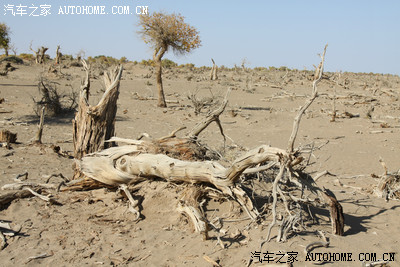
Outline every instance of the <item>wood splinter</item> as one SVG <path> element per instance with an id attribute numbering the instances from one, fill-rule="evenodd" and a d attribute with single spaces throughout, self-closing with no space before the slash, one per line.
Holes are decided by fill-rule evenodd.
<path id="1" fill-rule="evenodd" d="M 127 185 L 125 184 L 121 184 L 118 189 L 123 191 L 128 199 L 130 203 L 129 207 L 129 211 L 135 214 L 136 216 L 137 217 L 133 220 L 136 221 L 138 221 L 139 220 L 141 215 L 138 209 L 137 208 L 139 202 L 136 200 L 134 200 L 132 195 L 128 189 Z"/>

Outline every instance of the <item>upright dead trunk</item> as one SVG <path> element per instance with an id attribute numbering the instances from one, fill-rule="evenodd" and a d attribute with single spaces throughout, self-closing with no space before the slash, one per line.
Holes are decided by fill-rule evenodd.
<path id="1" fill-rule="evenodd" d="M 37 63 L 42 64 L 44 63 L 45 55 L 45 54 L 48 49 L 48 48 L 42 46 L 40 50 L 38 51 L 40 52 L 39 57 L 39 62 Z"/>
<path id="2" fill-rule="evenodd" d="M 60 45 L 58 45 L 56 51 L 56 55 L 55 62 L 56 64 L 60 64 L 61 52 L 59 51 L 60 49 Z"/>
<path id="3" fill-rule="evenodd" d="M 103 141 L 110 139 L 115 134 L 115 120 L 117 108 L 117 101 L 119 93 L 119 86 L 123 68 L 121 67 L 110 70 L 104 74 L 104 79 L 106 90 L 98 104 L 95 106 L 91 106 L 88 104 L 89 80 L 89 69 L 85 62 L 84 64 L 86 71 L 86 80 L 82 86 L 80 96 L 78 111 L 73 122 L 74 159 L 80 159 L 85 155 L 112 146 L 112 143 L 106 143 Z"/>
<path id="4" fill-rule="evenodd" d="M 162 62 L 161 60 L 166 51 L 166 47 L 163 47 L 156 49 L 153 56 L 153 59 L 156 65 L 156 79 L 158 91 L 158 102 L 157 106 L 160 107 L 167 107 L 166 103 L 165 98 L 162 81 Z"/>
<path id="5" fill-rule="evenodd" d="M 38 127 L 38 131 L 35 137 L 32 141 L 36 144 L 42 144 L 42 138 L 44 122 L 45 112 L 45 106 L 43 106 L 41 110 L 41 113 Z"/>
<path id="6" fill-rule="evenodd" d="M 43 47 L 42 45 L 42 47 L 37 49 L 37 51 L 33 50 L 31 46 L 30 45 L 30 50 L 34 52 L 35 56 L 35 60 L 37 64 L 41 64 L 44 63 L 45 54 L 48 49 L 47 47 Z"/>
<path id="7" fill-rule="evenodd" d="M 216 80 L 218 79 L 217 72 L 217 67 L 214 60 L 212 59 L 211 59 L 213 64 L 210 75 L 210 80 Z"/>

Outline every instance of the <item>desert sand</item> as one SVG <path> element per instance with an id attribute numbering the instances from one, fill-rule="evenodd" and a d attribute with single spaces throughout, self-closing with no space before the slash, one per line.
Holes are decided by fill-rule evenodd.
<path id="1" fill-rule="evenodd" d="M 399 170 L 400 128 L 399 75 L 341 73 L 340 79 L 336 73 L 326 73 L 318 87 L 319 96 L 307 111 L 301 122 L 295 147 L 313 144 L 315 148 L 306 171 L 313 176 L 325 169 L 336 176 L 322 176 L 317 183 L 333 192 L 343 207 L 345 222 L 344 236 L 332 235 L 327 211 L 315 211 L 319 223 L 305 222 L 306 229 L 293 233 L 287 241 L 278 243 L 273 239 L 259 250 L 260 243 L 265 238 L 271 215 L 259 224 L 251 222 L 235 202 L 209 200 L 204 206 L 207 219 L 225 218 L 223 234 L 210 229 L 209 239 L 204 241 L 199 233 L 194 232 L 190 221 L 176 210 L 178 196 L 183 189 L 182 185 L 156 180 L 147 182 L 133 195 L 140 198 L 142 218 L 137 222 L 133 221 L 134 215 L 128 211 L 126 200 L 117 196 L 115 191 L 104 188 L 95 190 L 75 192 L 50 192 L 63 205 L 53 205 L 35 197 L 14 200 L 11 204 L 0 207 L 0 220 L 19 230 L 19 234 L 5 237 L 8 245 L 0 251 L 0 266 L 213 266 L 210 260 L 222 266 L 246 266 L 254 252 L 261 251 L 261 259 L 270 252 L 274 256 L 290 252 L 297 257 L 292 266 L 314 266 L 312 262 L 306 260 L 305 247 L 312 242 L 322 240 L 317 230 L 322 230 L 329 239 L 329 247 L 314 248 L 313 253 L 351 253 L 351 261 L 331 261 L 325 266 L 361 266 L 364 259 L 366 263 L 384 258 L 389 259 L 388 253 L 394 253 L 394 261 L 385 266 L 400 266 L 400 207 L 398 199 L 386 201 L 370 191 L 379 182 L 372 174 L 379 176 L 384 172 L 380 160 L 384 161 L 391 173 Z M 313 71 L 266 69 L 219 69 L 217 81 L 209 81 L 209 69 L 182 67 L 164 68 L 163 79 L 168 108 L 157 108 L 154 68 L 126 62 L 121 82 L 115 131 L 118 137 L 135 139 L 144 132 L 157 139 L 183 126 L 188 127 L 177 135 L 183 134 L 203 119 L 213 106 L 205 106 L 199 114 L 195 115 L 192 101 L 187 96 L 195 93 L 198 99 L 222 100 L 227 89 L 231 87 L 228 106 L 220 118 L 227 138 L 225 146 L 217 125 L 212 123 L 199 137 L 202 142 L 231 160 L 244 151 L 264 144 L 285 149 L 297 111 L 311 93 Z M 57 83 L 58 90 L 69 94 L 72 90 L 78 93 L 84 72 L 81 67 L 62 63 L 55 73 L 48 71 L 50 63 L 44 65 L 11 63 L 17 69 L 0 78 L 0 97 L 5 99 L 0 105 L 0 128 L 17 134 L 17 143 L 10 148 L 0 147 L 1 186 L 12 183 L 17 175 L 28 172 L 27 182 L 45 183 L 48 175 L 61 173 L 68 178 L 73 178 L 73 159 L 56 154 L 50 146 L 54 145 L 71 154 L 73 150 L 72 129 L 73 112 L 56 117 L 46 116 L 41 145 L 31 145 L 30 141 L 36 134 L 39 120 L 33 98 L 40 99 L 37 82 L 40 74 Z M 99 70 L 93 70 L 90 103 L 97 103 L 104 90 Z M 259 262 L 255 259 L 251 266 L 269 266 L 266 261 Z M 337 112 L 336 119 L 331 122 L 334 98 Z M 61 177 L 52 177 L 50 182 L 62 182 Z M 216 240 L 219 234 L 225 248 Z M 278 228 L 273 228 L 272 236 L 276 236 Z M 269 263 L 284 267 L 274 260 Z M 0 189 L 0 195 L 10 191 Z M 287 261 L 287 255 L 281 261 Z"/>

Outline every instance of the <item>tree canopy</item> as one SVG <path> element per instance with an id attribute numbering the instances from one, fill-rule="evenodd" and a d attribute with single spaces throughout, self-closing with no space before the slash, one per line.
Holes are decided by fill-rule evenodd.
<path id="1" fill-rule="evenodd" d="M 194 49 L 199 47 L 201 44 L 199 33 L 194 27 L 186 23 L 183 16 L 179 14 L 166 14 L 162 12 L 155 12 L 151 15 L 141 15 L 139 25 L 140 29 L 138 32 L 145 42 L 151 44 L 154 49 L 157 50 L 163 48 L 167 50 L 172 47 L 173 52 L 180 54 L 189 52 Z"/>
<path id="2" fill-rule="evenodd" d="M 6 49 L 5 50 L 6 54 L 8 54 L 8 50 L 10 45 L 10 36 L 9 38 L 10 32 L 10 28 L 4 23 L 0 23 L 0 48 Z"/>

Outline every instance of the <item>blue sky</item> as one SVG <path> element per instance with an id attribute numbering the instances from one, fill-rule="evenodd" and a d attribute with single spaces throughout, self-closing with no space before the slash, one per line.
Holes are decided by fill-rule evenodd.
<path id="1" fill-rule="evenodd" d="M 153 51 L 136 34 L 138 18 L 134 13 L 136 6 L 148 6 L 149 12 L 160 11 L 181 13 L 185 17 L 187 22 L 199 30 L 202 43 L 201 47 L 184 56 L 175 57 L 172 52 L 164 56 L 179 63 L 193 63 L 197 66 L 211 65 L 211 57 L 220 65 L 231 67 L 235 64 L 240 65 L 245 58 L 249 67 L 264 66 L 284 66 L 300 69 L 310 69 L 320 61 L 316 54 L 321 53 L 325 44 L 329 44 L 326 57 L 326 71 L 344 71 L 400 74 L 400 1 L 361 1 L 357 0 L 347 1 L 293 1 L 287 0 L 261 1 L 230 1 L 146 0 L 1 0 L 0 21 L 8 24 L 12 31 L 11 37 L 18 53 L 29 52 L 29 45 L 32 40 L 33 48 L 43 45 L 50 48 L 48 52 L 53 58 L 58 43 L 64 54 L 75 54 L 82 50 L 86 51 L 86 56 L 107 55 L 119 58 L 124 56 L 131 60 L 150 59 Z M 132 15 L 65 15 L 57 14 L 60 6 L 104 5 L 110 14 L 113 6 L 129 6 Z M 28 14 L 12 16 L 10 10 L 4 11 L 4 5 L 14 5 L 14 12 L 19 4 L 29 7 L 49 4 L 51 15 L 34 17 L 29 15 L 34 9 L 26 8 Z"/>

